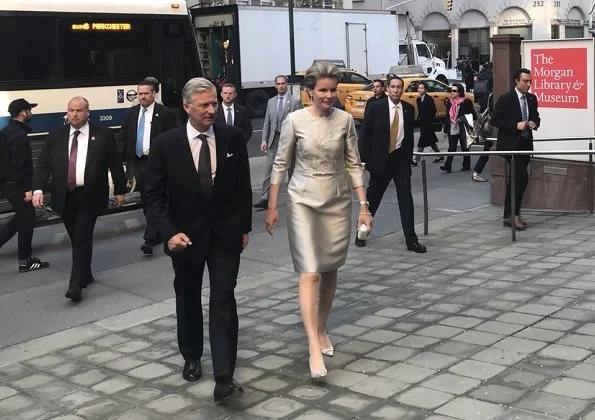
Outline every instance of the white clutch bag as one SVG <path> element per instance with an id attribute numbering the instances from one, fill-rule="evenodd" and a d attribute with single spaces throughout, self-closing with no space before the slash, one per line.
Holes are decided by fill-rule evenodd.
<path id="1" fill-rule="evenodd" d="M 366 240 L 367 236 L 368 237 L 370 230 L 366 224 L 361 224 L 358 229 L 357 234 L 357 238 L 360 240 Z"/>

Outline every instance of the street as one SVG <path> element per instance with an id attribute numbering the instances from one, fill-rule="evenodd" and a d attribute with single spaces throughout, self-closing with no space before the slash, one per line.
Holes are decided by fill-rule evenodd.
<path id="1" fill-rule="evenodd" d="M 326 359 L 329 375 L 326 387 L 311 386 L 308 378 L 307 347 L 297 305 L 297 275 L 293 272 L 284 222 L 285 212 L 281 206 L 281 227 L 271 236 L 264 231 L 264 212 L 255 212 L 250 242 L 243 255 L 236 293 L 240 316 L 240 341 L 236 377 L 246 390 L 244 398 L 228 405 L 212 404 L 213 379 L 208 344 L 202 361 L 203 378 L 194 384 L 181 380 L 182 359 L 177 352 L 171 262 L 159 249 L 153 257 L 140 256 L 143 217 L 140 211 L 100 217 L 96 229 L 93 266 L 96 282 L 84 291 L 84 301 L 76 305 L 64 298 L 70 265 L 70 249 L 61 223 L 35 229 L 34 253 L 51 262 L 49 270 L 17 274 L 15 239 L 0 250 L 0 408 L 0 419 L 119 419 L 361 419 L 594 419 L 594 321 L 593 218 L 584 214 L 525 212 L 530 228 L 518 234 L 518 243 L 510 243 L 510 231 L 501 226 L 501 208 L 490 205 L 490 185 L 472 182 L 470 172 L 459 172 L 460 158 L 455 158 L 452 175 L 442 174 L 438 164 L 428 163 L 430 218 L 429 236 L 422 235 L 421 167 L 413 168 L 413 190 L 418 235 L 429 253 L 417 254 L 406 251 L 399 223 L 394 186 L 388 189 L 376 218 L 367 248 L 350 247 L 347 263 L 340 271 L 338 289 L 328 331 L 335 346 L 335 357 Z M 258 200 L 264 157 L 250 159 L 254 200 Z M 208 301 L 208 278 L 204 279 L 204 310 Z"/>

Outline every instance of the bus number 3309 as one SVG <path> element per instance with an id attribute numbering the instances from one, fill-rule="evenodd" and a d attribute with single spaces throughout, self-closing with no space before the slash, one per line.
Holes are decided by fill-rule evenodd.
<path id="1" fill-rule="evenodd" d="M 103 115 L 99 116 L 99 121 L 101 122 L 112 121 L 112 115 Z"/>

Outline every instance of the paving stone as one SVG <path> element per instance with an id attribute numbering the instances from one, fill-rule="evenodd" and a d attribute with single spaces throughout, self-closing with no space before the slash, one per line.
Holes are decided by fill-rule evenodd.
<path id="1" fill-rule="evenodd" d="M 544 391 L 554 394 L 575 398 L 587 400 L 591 400 L 595 398 L 595 383 L 572 378 L 558 378 L 543 388 Z"/>
<path id="2" fill-rule="evenodd" d="M 159 413 L 164 414 L 171 415 L 179 412 L 194 404 L 195 402 L 194 400 L 187 396 L 180 395 L 176 394 L 170 394 L 164 396 L 145 405 L 146 408 Z"/>
<path id="3" fill-rule="evenodd" d="M 253 365 L 259 368 L 269 370 L 277 370 L 289 364 L 294 363 L 291 359 L 275 355 L 268 355 L 253 362 Z"/>
<path id="4" fill-rule="evenodd" d="M 566 333 L 562 331 L 557 331 L 551 330 L 532 327 L 528 327 L 515 334 L 515 337 L 519 337 L 541 341 L 552 342 L 557 340 L 564 336 Z"/>
<path id="5" fill-rule="evenodd" d="M 317 420 L 321 419 L 336 420 L 341 420 L 341 418 L 333 415 L 327 412 L 324 412 L 319 410 L 313 409 L 314 410 L 309 410 L 302 414 L 294 418 L 293 420 Z"/>
<path id="6" fill-rule="evenodd" d="M 99 352 L 90 354 L 86 356 L 85 360 L 91 364 L 100 365 L 110 361 L 118 358 L 123 357 L 123 354 L 121 353 L 109 350 Z"/>
<path id="7" fill-rule="evenodd" d="M 502 335 L 495 334 L 473 330 L 469 330 L 462 333 L 452 338 L 452 340 L 484 346 L 488 346 L 493 344 L 503 339 L 505 337 Z"/>
<path id="8" fill-rule="evenodd" d="M 479 324 L 484 321 L 482 319 L 460 316 L 454 316 L 441 320 L 439 323 L 443 325 L 446 325 L 463 329 L 471 328 Z"/>
<path id="9" fill-rule="evenodd" d="M 98 395 L 86 392 L 80 391 L 76 391 L 63 397 L 58 400 L 57 405 L 65 408 L 68 410 L 73 410 L 79 407 L 83 406 L 100 398 Z"/>
<path id="10" fill-rule="evenodd" d="M 126 342 L 130 340 L 130 338 L 120 334 L 111 334 L 104 336 L 97 339 L 90 343 L 98 347 L 111 348 L 115 346 Z"/>
<path id="11" fill-rule="evenodd" d="M 79 388 L 67 382 L 56 380 L 32 389 L 29 389 L 27 392 L 43 401 L 52 401 L 75 391 Z"/>
<path id="12" fill-rule="evenodd" d="M 381 347 L 381 344 L 372 342 L 357 340 L 350 340 L 339 344 L 335 346 L 337 353 L 347 353 L 357 355 L 362 355 L 370 352 L 377 348 Z"/>
<path id="13" fill-rule="evenodd" d="M 10 397 L 18 393 L 18 391 L 10 387 L 2 385 L 0 385 L 0 400 Z"/>
<path id="14" fill-rule="evenodd" d="M 289 392 L 288 394 L 294 397 L 308 401 L 312 401 L 320 399 L 326 396 L 329 392 L 329 390 L 323 387 L 315 386 L 301 386 Z"/>
<path id="15" fill-rule="evenodd" d="M 396 308 L 386 308 L 379 311 L 375 312 L 375 315 L 383 317 L 395 318 L 399 318 L 406 315 L 411 313 L 412 311 L 408 309 Z"/>
<path id="16" fill-rule="evenodd" d="M 131 404 L 135 405 L 144 403 L 148 401 L 154 400 L 164 392 L 162 390 L 157 388 L 144 387 L 136 388 L 136 387 L 129 390 L 124 393 L 120 394 L 118 398 L 131 403 Z"/>
<path id="17" fill-rule="evenodd" d="M 402 347 L 390 346 L 386 346 L 378 349 L 366 355 L 366 357 L 374 359 L 384 360 L 394 362 L 404 360 L 412 356 L 418 352 L 415 350 Z"/>
<path id="18" fill-rule="evenodd" d="M 358 412 L 362 411 L 366 409 L 373 404 L 376 400 L 369 397 L 364 396 L 360 394 L 352 393 L 344 393 L 339 394 L 338 397 L 329 401 L 329 404 L 334 405 L 339 411 L 344 412 L 348 410 L 352 412 Z"/>
<path id="19" fill-rule="evenodd" d="M 30 407 L 36 403 L 33 399 L 21 394 L 18 394 L 13 396 L 0 400 L 0 413 L 5 412 L 11 413 Z"/>
<path id="20" fill-rule="evenodd" d="M 18 380 L 11 382 L 12 386 L 18 389 L 27 389 L 31 388 L 47 383 L 51 382 L 55 380 L 55 378 L 51 376 L 39 373 L 30 375 Z"/>
<path id="21" fill-rule="evenodd" d="M 407 364 L 399 363 L 379 372 L 378 375 L 383 377 L 408 383 L 417 383 L 435 374 L 436 370 L 429 369 L 424 367 L 411 365 Z"/>
<path id="22" fill-rule="evenodd" d="M 103 380 L 108 377 L 108 372 L 105 372 L 99 369 L 94 369 L 75 375 L 68 378 L 69 381 L 81 386 L 91 386 L 102 381 Z"/>
<path id="23" fill-rule="evenodd" d="M 392 420 L 396 419 L 403 420 L 410 420 L 419 419 L 423 415 L 422 411 L 414 408 L 397 405 L 388 404 L 384 404 L 379 408 L 375 408 L 365 414 L 366 418 L 379 419 Z"/>
<path id="24" fill-rule="evenodd" d="M 479 385 L 482 381 L 448 373 L 443 373 L 427 380 L 421 384 L 421 386 L 441 391 L 459 395 L 465 393 L 471 389 Z"/>
<path id="25" fill-rule="evenodd" d="M 128 354 L 137 352 L 151 347 L 151 343 L 146 341 L 138 340 L 132 340 L 113 347 L 113 350 L 124 353 Z"/>
<path id="26" fill-rule="evenodd" d="M 448 341 L 433 348 L 433 351 L 436 352 L 458 357 L 461 358 L 465 358 L 470 356 L 480 351 L 486 347 L 473 344 L 454 341 Z"/>
<path id="27" fill-rule="evenodd" d="M 414 387 L 403 392 L 396 397 L 397 402 L 404 404 L 425 409 L 433 409 L 446 403 L 455 397 L 454 395 L 444 392 L 432 389 L 420 387 Z"/>
<path id="28" fill-rule="evenodd" d="M 550 315 L 557 311 L 561 309 L 560 307 L 548 305 L 534 304 L 529 304 L 518 307 L 514 310 L 517 312 L 545 316 Z"/>
<path id="29" fill-rule="evenodd" d="M 550 357 L 558 359 L 574 361 L 580 361 L 588 357 L 592 352 L 579 348 L 573 347 L 560 345 L 556 344 L 552 344 L 539 352 L 538 354 L 545 357 Z"/>
<path id="30" fill-rule="evenodd" d="M 377 343 L 387 344 L 395 341 L 405 336 L 405 334 L 400 332 L 391 331 L 391 330 L 376 329 L 364 334 L 358 336 L 358 339 L 370 341 Z"/>
<path id="31" fill-rule="evenodd" d="M 367 315 L 355 321 L 354 324 L 357 325 L 372 328 L 380 327 L 393 322 L 392 318 L 385 317 L 372 315 Z"/>
<path id="32" fill-rule="evenodd" d="M 47 368 L 46 371 L 51 374 L 58 377 L 63 378 L 89 370 L 90 368 L 94 366 L 78 362 L 68 362 L 66 363 L 60 364 L 53 367 Z"/>
<path id="33" fill-rule="evenodd" d="M 349 372 L 344 370 L 339 369 L 335 369 L 328 372 L 326 379 L 327 383 L 333 385 L 344 387 L 350 387 L 368 378 L 368 375 L 353 372 Z"/>
<path id="34" fill-rule="evenodd" d="M 109 369 L 118 371 L 122 372 L 124 371 L 128 371 L 144 364 L 146 364 L 146 360 L 145 360 L 130 356 L 127 356 L 122 358 L 114 360 L 105 364 L 104 366 Z"/>
<path id="35" fill-rule="evenodd" d="M 52 367 L 59 364 L 67 362 L 67 359 L 63 357 L 56 354 L 48 354 L 43 356 L 28 360 L 24 364 L 40 370 L 44 370 L 45 368 Z"/>
<path id="36" fill-rule="evenodd" d="M 406 363 L 414 366 L 418 366 L 425 367 L 430 369 L 439 370 L 443 369 L 458 362 L 460 359 L 450 356 L 437 353 L 429 352 L 425 352 L 417 355 L 407 360 Z"/>
<path id="37" fill-rule="evenodd" d="M 547 343 L 539 341 L 520 338 L 514 337 L 508 337 L 494 344 L 493 347 L 505 350 L 512 351 L 516 351 L 522 353 L 531 353 L 536 351 L 546 346 Z"/>
<path id="38" fill-rule="evenodd" d="M 330 334 L 343 336 L 352 337 L 358 336 L 369 331 L 369 329 L 361 326 L 351 325 L 343 325 L 330 331 Z"/>
<path id="39" fill-rule="evenodd" d="M 537 413 L 524 410 L 516 409 L 509 409 L 504 412 L 493 420 L 559 420 L 560 418 Z M 586 418 L 582 420 L 587 420 Z"/>
<path id="40" fill-rule="evenodd" d="M 9 419 L 10 420 L 47 420 L 61 415 L 62 413 L 54 407 L 53 407 L 48 404 L 36 404 L 36 407 L 22 411 L 18 413 L 13 413 Z"/>
<path id="41" fill-rule="evenodd" d="M 147 364 L 136 368 L 128 372 L 128 376 L 129 375 L 138 379 L 145 380 L 155 379 L 173 373 L 172 369 L 164 365 L 156 363 L 149 363 Z"/>
<path id="42" fill-rule="evenodd" d="M 471 360 L 464 360 L 448 369 L 449 371 L 460 375 L 478 379 L 486 380 L 498 374 L 506 369 L 506 367 L 494 364 Z"/>
<path id="43" fill-rule="evenodd" d="M 521 401 L 514 404 L 514 406 L 518 408 L 559 417 L 564 418 L 569 418 L 584 409 L 588 403 L 587 401 L 563 396 L 540 391 L 537 391 Z"/>
<path id="44" fill-rule="evenodd" d="M 113 377 L 107 380 L 94 385 L 91 389 L 97 392 L 104 393 L 102 394 L 112 395 L 129 388 L 135 385 L 134 382 L 122 376 L 120 377 Z"/>
<path id="45" fill-rule="evenodd" d="M 463 330 L 461 328 L 457 328 L 444 325 L 433 325 L 426 328 L 420 330 L 415 333 L 421 335 L 432 337 L 443 338 L 449 338 L 454 336 L 458 334 Z"/>
<path id="46" fill-rule="evenodd" d="M 286 325 L 294 325 L 299 324 L 303 321 L 302 320 L 300 316 L 295 314 L 289 314 L 285 315 L 275 319 L 274 322 L 279 324 Z"/>
<path id="47" fill-rule="evenodd" d="M 589 381 L 595 379 L 595 365 L 587 363 L 581 363 L 564 373 L 568 376 L 577 379 L 583 379 Z"/>
<path id="48" fill-rule="evenodd" d="M 386 368 L 389 364 L 389 363 L 382 361 L 371 359 L 364 358 L 360 358 L 349 364 L 345 366 L 345 370 L 360 373 L 369 374 L 376 373 Z"/>
<path id="49" fill-rule="evenodd" d="M 488 332 L 496 334 L 506 335 L 510 335 L 515 333 L 524 328 L 524 326 L 518 324 L 508 323 L 497 321 L 487 321 L 475 327 L 474 330 Z"/>
<path id="50" fill-rule="evenodd" d="M 451 416 L 462 419 L 469 420 L 492 419 L 500 414 L 505 410 L 502 406 L 465 397 L 459 397 L 436 410 L 437 413 Z"/>
<path id="51" fill-rule="evenodd" d="M 121 403 L 114 400 L 102 400 L 104 401 L 97 402 L 91 405 L 80 408 L 77 409 L 77 414 L 84 418 L 95 419 L 105 419 L 120 413 L 124 411 L 128 408 Z"/>
<path id="52" fill-rule="evenodd" d="M 165 418 L 157 414 L 141 408 L 135 408 L 125 412 L 115 417 L 110 418 L 110 420 L 165 420 Z"/>
<path id="53" fill-rule="evenodd" d="M 407 388 L 410 385 L 402 381 L 394 380 L 378 376 L 372 376 L 348 388 L 352 391 L 368 395 L 374 397 L 386 399 L 389 398 Z"/>
<path id="54" fill-rule="evenodd" d="M 521 398 L 528 391 L 519 390 L 509 387 L 493 384 L 481 386 L 470 393 L 471 397 L 490 402 L 498 404 L 509 404 Z"/>
<path id="55" fill-rule="evenodd" d="M 297 401 L 286 398 L 273 397 L 266 400 L 247 410 L 246 413 L 255 416 L 270 419 L 281 419 L 286 418 L 292 414 L 306 407 L 305 405 Z"/>
<path id="56" fill-rule="evenodd" d="M 511 351 L 494 348 L 488 348 L 471 356 L 472 359 L 490 363 L 507 366 L 512 366 L 519 362 L 528 357 L 527 354 Z"/>
<path id="57" fill-rule="evenodd" d="M 556 342 L 559 344 L 577 347 L 591 350 L 595 351 L 595 337 L 586 335 L 575 334 L 571 334 L 564 337 Z"/>
<path id="58" fill-rule="evenodd" d="M 400 339 L 393 343 L 398 346 L 409 348 L 415 348 L 420 349 L 437 343 L 441 341 L 440 339 L 436 338 L 420 336 L 420 335 L 411 334 L 407 336 Z"/>
<path id="59" fill-rule="evenodd" d="M 256 381 L 250 382 L 250 387 L 263 391 L 267 392 L 272 393 L 276 392 L 288 386 L 289 386 L 290 382 L 288 382 L 289 378 L 285 380 L 278 376 L 271 376 L 267 377 L 261 378 Z"/>

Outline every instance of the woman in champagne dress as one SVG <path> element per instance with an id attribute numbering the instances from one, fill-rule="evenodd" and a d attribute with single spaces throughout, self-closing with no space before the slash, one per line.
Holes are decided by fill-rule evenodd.
<path id="1" fill-rule="evenodd" d="M 332 106 L 336 98 L 339 70 L 329 63 L 319 62 L 310 67 L 305 76 L 305 86 L 309 89 L 313 102 L 310 107 L 292 112 L 282 124 L 279 146 L 271 177 L 271 186 L 268 210 L 265 223 L 269 234 L 278 224 L 277 203 L 279 188 L 291 163 L 295 158 L 295 168 L 288 187 L 287 216 L 287 225 L 290 248 L 295 271 L 300 273 L 299 294 L 300 309 L 309 344 L 310 377 L 316 381 L 325 377 L 327 373 L 322 355 L 333 356 L 334 350 L 325 330 L 336 288 L 338 268 L 342 266 L 346 259 L 352 228 L 352 188 L 360 200 L 360 211 L 356 225 L 365 224 L 371 229 L 372 219 L 366 198 L 354 121 L 351 115 Z"/>

